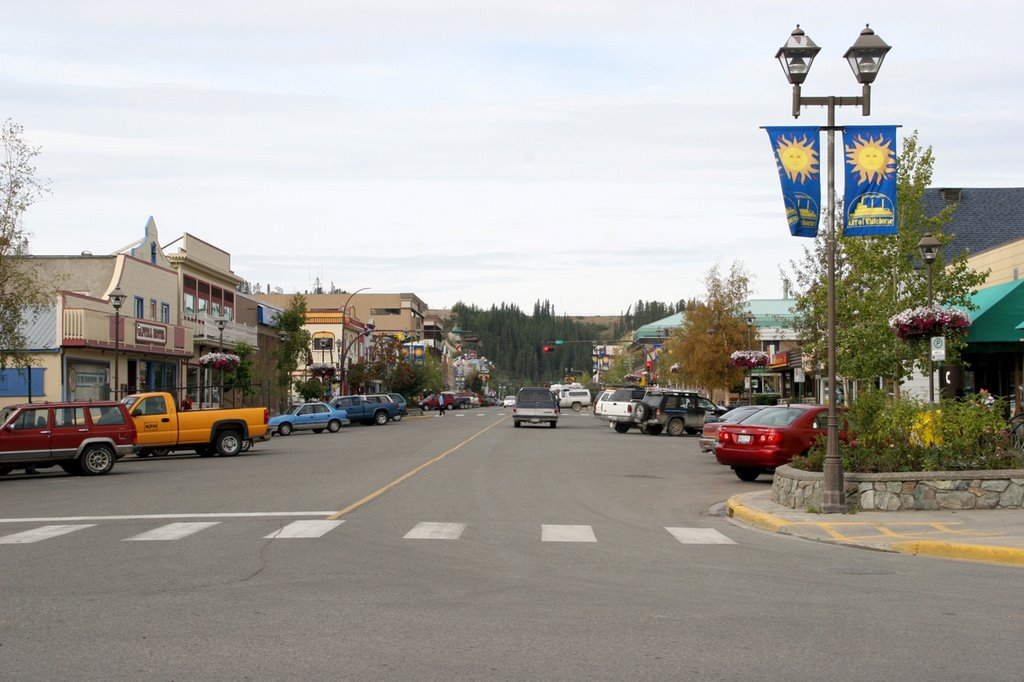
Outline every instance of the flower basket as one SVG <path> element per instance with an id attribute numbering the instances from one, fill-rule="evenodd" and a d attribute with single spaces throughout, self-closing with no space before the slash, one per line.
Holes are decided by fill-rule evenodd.
<path id="1" fill-rule="evenodd" d="M 900 339 L 908 342 L 935 336 L 958 336 L 964 334 L 968 329 L 971 323 L 968 313 L 958 308 L 949 308 L 934 304 L 933 305 L 907 309 L 889 319 L 890 328 Z"/>
<path id="2" fill-rule="evenodd" d="M 737 367 L 749 368 L 762 367 L 766 367 L 769 361 L 768 354 L 762 351 L 747 350 L 733 352 L 730 357 L 730 363 Z"/>
<path id="3" fill-rule="evenodd" d="M 200 365 L 222 370 L 231 370 L 235 369 L 239 366 L 241 361 L 239 356 L 234 354 L 218 352 L 211 352 L 200 357 L 199 360 Z"/>
<path id="4" fill-rule="evenodd" d="M 329 378 L 334 376 L 337 370 L 336 366 L 332 363 L 318 362 L 308 365 L 308 371 L 316 377 L 323 378 Z"/>

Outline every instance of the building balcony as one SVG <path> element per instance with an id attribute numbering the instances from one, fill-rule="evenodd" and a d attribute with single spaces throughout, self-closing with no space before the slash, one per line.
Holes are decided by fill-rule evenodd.
<path id="1" fill-rule="evenodd" d="M 115 319 L 119 323 L 120 329 L 117 337 L 120 349 L 126 352 L 132 352 L 189 357 L 193 351 L 193 334 L 191 329 L 185 326 L 168 324 L 121 315 L 117 316 L 112 312 L 75 308 L 64 308 L 62 322 L 62 346 L 110 349 L 115 348 Z"/>
<path id="2" fill-rule="evenodd" d="M 224 347 L 231 347 L 242 341 L 258 350 L 258 330 L 256 326 L 244 324 L 229 319 L 225 325 L 222 338 L 221 332 L 217 325 L 218 318 L 204 314 L 184 316 L 185 323 L 190 326 L 195 342 L 210 345 L 219 345 L 222 339 Z"/>

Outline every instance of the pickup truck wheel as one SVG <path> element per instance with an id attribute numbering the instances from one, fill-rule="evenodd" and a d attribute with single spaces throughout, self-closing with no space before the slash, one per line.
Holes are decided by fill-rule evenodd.
<path id="1" fill-rule="evenodd" d="M 291 434 L 293 430 L 291 424 L 287 422 L 283 422 L 278 426 L 277 431 L 279 435 L 283 436 L 287 436 Z"/>
<path id="2" fill-rule="evenodd" d="M 514 420 L 514 427 L 516 428 L 520 428 L 521 426 L 521 422 L 517 420 Z"/>
<path id="3" fill-rule="evenodd" d="M 221 431 L 216 437 L 215 447 L 218 454 L 225 457 L 238 455 L 241 451 L 242 443 L 242 438 L 239 432 L 232 430 Z"/>
<path id="4" fill-rule="evenodd" d="M 680 419 L 671 419 L 667 426 L 667 432 L 669 436 L 676 437 L 681 436 L 684 432 L 684 422 Z"/>
<path id="5" fill-rule="evenodd" d="M 253 442 L 251 438 L 246 438 L 248 439 L 243 439 L 242 443 L 241 452 L 248 452 L 252 448 Z"/>
<path id="6" fill-rule="evenodd" d="M 334 433 L 338 432 L 341 427 L 340 421 L 336 420 L 331 420 L 328 424 L 327 428 L 329 432 Z"/>
<path id="7" fill-rule="evenodd" d="M 115 455 L 112 449 L 105 445 L 92 445 L 85 450 L 79 459 L 79 467 L 83 475 L 89 476 L 102 475 L 106 474 L 113 468 L 115 460 Z"/>
<path id="8" fill-rule="evenodd" d="M 617 423 L 614 425 L 614 429 L 617 433 L 624 434 L 628 432 L 631 427 L 627 424 Z"/>
<path id="9" fill-rule="evenodd" d="M 382 410 L 375 413 L 373 419 L 375 425 L 384 425 L 388 422 L 389 418 L 387 412 Z"/>
<path id="10" fill-rule="evenodd" d="M 582 407 L 581 403 L 575 401 L 572 405 L 572 410 L 575 412 L 581 412 Z"/>
<path id="11" fill-rule="evenodd" d="M 401 421 L 402 417 L 402 415 L 401 414 L 397 414 L 391 419 L 396 422 Z"/>

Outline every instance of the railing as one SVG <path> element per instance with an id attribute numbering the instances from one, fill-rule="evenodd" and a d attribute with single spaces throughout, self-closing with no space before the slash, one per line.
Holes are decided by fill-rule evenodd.
<path id="1" fill-rule="evenodd" d="M 120 315 L 120 323 L 123 330 L 119 342 L 124 348 L 146 346 L 170 352 L 191 352 L 193 345 L 193 337 L 191 328 L 134 318 Z M 80 308 L 68 308 L 63 310 L 63 342 L 80 342 L 79 345 L 113 347 L 115 343 L 114 332 L 114 324 L 116 317 L 114 313 Z"/>
<path id="2" fill-rule="evenodd" d="M 219 344 L 222 337 L 225 347 L 234 346 L 241 341 L 257 349 L 258 333 L 256 327 L 230 320 L 226 322 L 223 332 L 223 338 L 217 326 L 217 318 L 203 314 L 204 315 L 185 315 L 185 324 L 191 328 L 195 339 L 206 339 L 214 344 Z"/>

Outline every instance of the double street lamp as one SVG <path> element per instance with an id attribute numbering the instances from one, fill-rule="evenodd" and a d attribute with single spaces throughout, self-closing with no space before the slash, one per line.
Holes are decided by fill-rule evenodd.
<path id="1" fill-rule="evenodd" d="M 870 115 L 870 88 L 890 47 L 867 26 L 861 32 L 860 36 L 844 55 L 850 65 L 856 79 L 862 86 L 862 95 L 857 97 L 803 97 L 801 87 L 820 48 L 797 26 L 787 41 L 776 53 L 788 80 L 793 87 L 792 98 L 792 113 L 795 119 L 800 116 L 802 106 L 825 106 L 827 110 L 827 126 L 828 160 L 826 248 L 828 305 L 827 334 L 828 396 L 827 447 L 824 465 L 824 488 L 822 498 L 822 511 L 826 513 L 841 513 L 846 511 L 843 475 L 838 445 L 838 434 L 836 353 L 835 280 L 835 130 L 835 109 L 839 106 L 860 106 L 864 116 Z"/>
<path id="2" fill-rule="evenodd" d="M 930 308 L 933 301 L 933 266 L 942 248 L 941 242 L 930 233 L 923 236 L 917 245 L 923 261 L 926 263 L 928 271 L 927 284 L 927 303 Z M 928 362 L 928 369 L 929 391 L 928 398 L 930 404 L 935 402 L 934 397 L 934 370 L 930 344 L 929 343 Z"/>
<path id="3" fill-rule="evenodd" d="M 115 311 L 114 340 L 114 383 L 113 394 L 114 400 L 117 400 L 117 396 L 119 389 L 119 363 L 120 341 L 120 319 L 119 312 L 126 299 L 126 295 L 121 291 L 118 286 L 109 294 L 109 300 Z"/>
<path id="4" fill-rule="evenodd" d="M 748 350 L 753 350 L 753 346 L 752 333 L 755 316 L 751 311 L 747 311 L 743 317 L 748 329 Z M 753 385 L 752 380 L 752 368 L 748 364 L 747 371 L 747 378 L 746 382 L 747 396 L 747 404 L 751 406 L 752 402 Z"/>
<path id="5" fill-rule="evenodd" d="M 345 341 L 345 334 L 348 315 L 349 305 L 353 297 L 357 294 L 372 288 L 370 287 L 363 287 L 351 293 L 348 297 L 342 309 L 342 324 L 341 335 L 344 351 L 339 357 L 342 367 L 342 377 L 340 387 L 340 392 L 343 396 L 348 393 L 347 386 L 347 358 L 348 352 L 353 342 L 365 333 L 358 334 L 353 340 L 346 344 Z"/>

